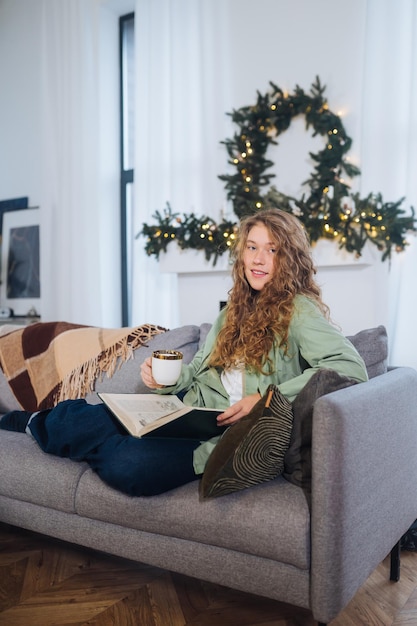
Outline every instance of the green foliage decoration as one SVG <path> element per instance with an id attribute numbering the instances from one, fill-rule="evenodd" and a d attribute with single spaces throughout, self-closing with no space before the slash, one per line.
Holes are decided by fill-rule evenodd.
<path id="1" fill-rule="evenodd" d="M 173 213 L 170 205 L 168 202 L 162 215 L 158 210 L 153 216 L 157 222 L 157 226 L 144 224 L 142 230 L 138 235 L 144 235 L 147 239 L 145 250 L 149 256 L 153 255 L 158 259 L 161 252 L 166 252 L 169 242 L 176 241 L 180 249 L 188 249 L 203 250 L 207 260 L 213 259 L 214 266 L 220 255 L 224 253 L 233 242 L 237 228 L 236 222 L 223 219 L 218 225 L 212 218 L 206 216 L 198 217 L 193 213 L 188 215 L 184 214 L 181 218 L 180 213 Z"/>
<path id="2" fill-rule="evenodd" d="M 324 94 L 325 88 L 317 77 L 308 94 L 297 85 L 293 94 L 288 94 L 271 82 L 271 90 L 263 95 L 258 91 L 256 104 L 240 108 L 229 113 L 237 129 L 233 137 L 223 141 L 233 173 L 218 176 L 225 184 L 225 190 L 238 220 L 263 208 L 277 207 L 296 215 L 304 225 L 312 245 L 321 238 L 330 239 L 357 257 L 361 256 L 365 244 L 370 241 L 381 253 L 382 260 L 390 259 L 393 251 L 402 252 L 408 244 L 406 238 L 408 232 L 417 232 L 414 208 L 407 215 L 402 206 L 404 198 L 394 202 L 385 202 L 380 193 L 371 193 L 362 199 L 358 193 L 352 193 L 348 180 L 360 174 L 359 168 L 350 161 L 347 155 L 352 143 L 339 116 L 330 110 Z M 157 225 L 144 224 L 140 235 L 147 237 L 145 248 L 148 255 L 158 256 L 173 240 L 183 249 L 190 248 L 204 251 L 207 260 L 214 258 L 214 263 L 232 244 L 238 224 L 224 219 L 218 224 L 210 217 L 173 213 L 168 202 L 166 209 L 153 215 Z M 324 140 L 324 148 L 317 153 L 309 153 L 314 165 L 313 171 L 303 185 L 308 191 L 298 198 L 284 194 L 272 186 L 264 191 L 276 174 L 269 171 L 275 164 L 267 156 L 268 149 L 289 126 L 294 117 L 304 115 L 306 130 L 313 129 L 313 136 L 320 135 Z"/>

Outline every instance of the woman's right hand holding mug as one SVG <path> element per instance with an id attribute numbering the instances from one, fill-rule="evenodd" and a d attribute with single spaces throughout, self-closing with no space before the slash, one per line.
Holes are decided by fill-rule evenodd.
<path id="1" fill-rule="evenodd" d="M 146 358 L 144 362 L 140 366 L 141 375 L 143 383 L 150 389 L 158 389 L 164 386 L 159 384 L 154 380 L 152 373 L 152 356 Z"/>

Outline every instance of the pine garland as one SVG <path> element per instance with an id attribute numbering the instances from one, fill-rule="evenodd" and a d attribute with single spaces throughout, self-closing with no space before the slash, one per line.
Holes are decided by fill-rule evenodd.
<path id="1" fill-rule="evenodd" d="M 296 215 L 304 225 L 312 244 L 322 238 L 334 240 L 338 245 L 359 258 L 368 240 L 380 250 L 382 260 L 390 259 L 393 251 L 402 252 L 408 244 L 406 237 L 408 232 L 417 232 L 414 208 L 408 216 L 402 208 L 404 197 L 396 202 L 385 202 L 380 193 L 370 193 L 365 199 L 352 192 L 345 176 L 351 179 L 360 174 L 360 169 L 346 158 L 353 142 L 346 132 L 340 117 L 331 111 L 324 96 L 325 88 L 317 77 L 308 94 L 297 85 L 293 94 L 288 94 L 271 82 L 271 90 L 263 95 L 258 92 L 256 105 L 241 108 L 228 113 L 238 128 L 233 137 L 223 141 L 229 157 L 228 163 L 235 169 L 234 173 L 218 176 L 224 181 L 228 199 L 232 201 L 234 213 L 239 220 L 263 208 L 278 207 Z M 140 234 L 147 238 L 145 249 L 148 255 L 158 256 L 174 240 L 183 249 L 204 250 L 207 261 L 214 257 L 214 263 L 232 244 L 238 224 L 224 219 L 218 224 L 210 217 L 173 213 L 168 202 L 163 214 L 157 211 L 153 216 L 157 225 L 144 224 Z M 313 129 L 313 136 L 321 135 L 326 145 L 317 154 L 309 153 L 315 164 L 312 173 L 304 184 L 310 190 L 299 199 L 282 193 L 273 186 L 263 193 L 275 175 L 267 171 L 275 164 L 267 156 L 268 147 L 277 143 L 276 138 L 288 129 L 292 119 L 300 115 L 305 116 L 306 130 Z"/>
<path id="2" fill-rule="evenodd" d="M 237 226 L 235 222 L 224 220 L 218 224 L 211 218 L 206 216 L 197 217 L 194 213 L 180 217 L 179 213 L 173 213 L 170 205 L 168 202 L 162 215 L 158 210 L 153 216 L 158 223 L 158 226 L 143 224 L 143 230 L 138 234 L 147 237 L 145 249 L 149 256 L 153 255 L 158 259 L 161 252 L 166 252 L 169 242 L 176 241 L 180 249 L 187 249 L 204 250 L 207 261 L 213 258 L 213 265 L 217 260 L 218 256 L 222 255 L 231 245 L 235 237 Z"/>

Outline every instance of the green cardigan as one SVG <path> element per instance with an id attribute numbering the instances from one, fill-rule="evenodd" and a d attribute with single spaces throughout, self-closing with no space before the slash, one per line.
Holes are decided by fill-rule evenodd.
<path id="1" fill-rule="evenodd" d="M 295 306 L 289 329 L 287 355 L 275 344 L 269 354 L 274 366 L 274 374 L 267 375 L 245 370 L 243 378 L 243 396 L 258 393 L 264 395 L 270 383 L 277 385 L 282 393 L 292 402 L 317 369 L 330 368 L 361 383 L 367 380 L 367 374 L 364 362 L 350 341 L 325 318 L 318 308 L 315 302 L 304 296 L 295 297 Z M 213 408 L 225 409 L 230 405 L 228 395 L 221 382 L 219 369 L 208 367 L 207 363 L 225 318 L 224 309 L 219 315 L 209 332 L 202 348 L 198 351 L 190 364 L 183 366 L 180 378 L 176 385 L 157 390 L 158 393 L 175 394 L 187 389 L 183 399 L 185 404 L 193 406 L 207 406 Z M 194 453 L 194 464 L 196 473 L 202 473 L 205 463 L 217 440 L 203 443 Z"/>

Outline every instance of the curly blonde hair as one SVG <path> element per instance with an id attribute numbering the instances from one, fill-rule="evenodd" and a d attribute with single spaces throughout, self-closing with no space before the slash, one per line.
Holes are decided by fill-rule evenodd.
<path id="1" fill-rule="evenodd" d="M 329 318 L 329 308 L 322 302 L 320 289 L 314 279 L 316 271 L 312 258 L 307 234 L 299 220 L 288 212 L 278 209 L 265 209 L 243 219 L 241 223 L 233 252 L 234 259 L 233 272 L 234 285 L 230 291 L 227 305 L 225 322 L 219 333 L 216 344 L 210 358 L 210 366 L 225 368 L 236 366 L 239 362 L 257 372 L 272 373 L 272 364 L 268 355 L 275 341 L 287 353 L 288 330 L 294 307 L 295 295 L 302 294 L 315 301 L 324 315 Z M 255 225 L 265 225 L 276 248 L 273 276 L 260 291 L 253 290 L 246 279 L 243 258 L 249 233 Z"/>

